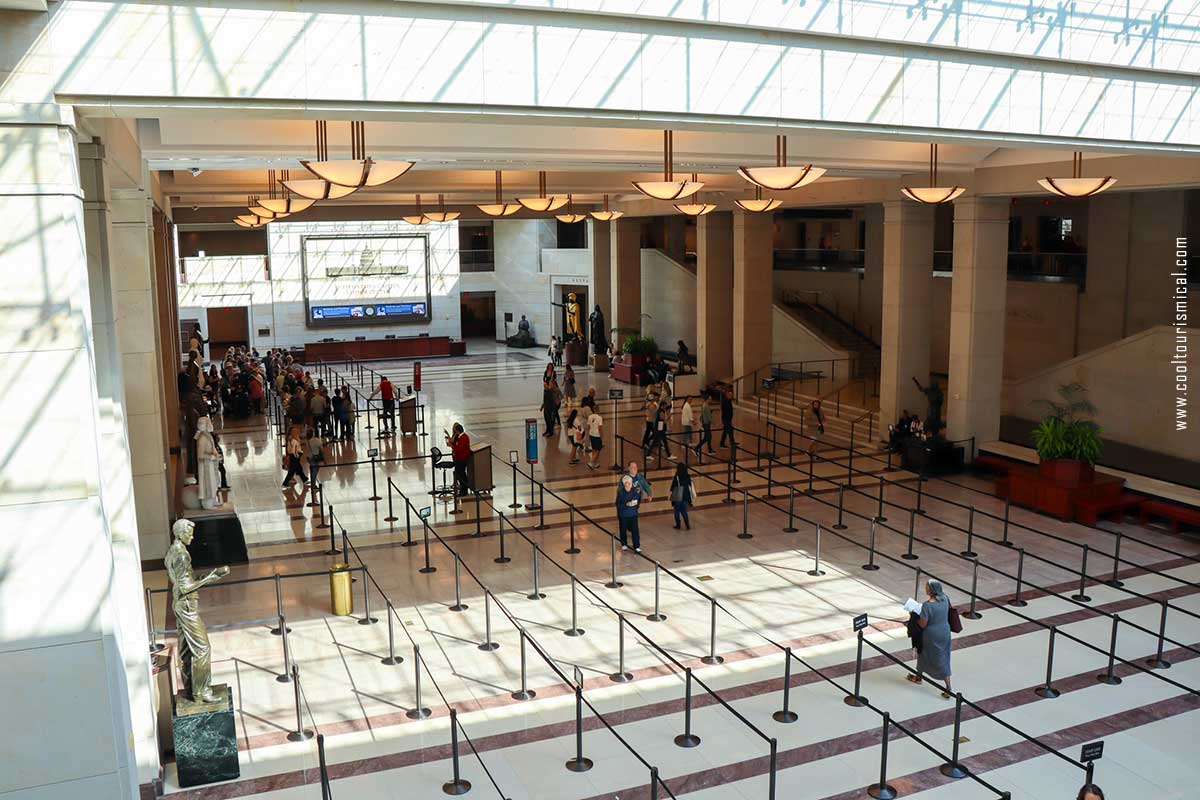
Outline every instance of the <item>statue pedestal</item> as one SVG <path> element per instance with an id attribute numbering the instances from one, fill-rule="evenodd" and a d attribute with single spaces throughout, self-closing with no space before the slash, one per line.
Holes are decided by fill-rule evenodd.
<path id="1" fill-rule="evenodd" d="M 571 341 L 566 343 L 564 350 L 564 357 L 565 363 L 574 366 L 584 366 L 588 363 L 587 346 L 585 343 L 578 341 Z"/>
<path id="2" fill-rule="evenodd" d="M 172 721 L 175 754 L 180 788 L 236 779 L 240 776 L 236 731 L 231 692 L 227 684 L 213 686 L 213 691 L 221 699 L 216 703 L 200 703 L 191 701 L 182 693 L 176 694 Z"/>

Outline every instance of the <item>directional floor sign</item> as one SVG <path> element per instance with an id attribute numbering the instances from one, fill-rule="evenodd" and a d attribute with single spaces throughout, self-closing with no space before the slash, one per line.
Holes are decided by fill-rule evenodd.
<path id="1" fill-rule="evenodd" d="M 610 388 L 608 391 L 608 399 L 613 400 L 618 400 L 623 399 L 624 395 L 624 390 L 620 388 Z"/>
<path id="2" fill-rule="evenodd" d="M 865 629 L 868 625 L 868 618 L 867 614 L 863 614 L 853 617 L 853 630 L 856 632 Z"/>
<path id="3" fill-rule="evenodd" d="M 431 515 L 431 507 L 427 506 L 419 509 L 419 516 L 423 519 L 428 519 Z"/>
<path id="4" fill-rule="evenodd" d="M 1093 762 L 1102 758 L 1104 746 L 1103 740 L 1085 744 L 1081 747 L 1081 754 L 1080 761 L 1086 763 Z"/>
<path id="5" fill-rule="evenodd" d="M 525 423 L 526 457 L 527 463 L 532 464 L 538 463 L 538 422 L 536 418 L 526 418 Z"/>

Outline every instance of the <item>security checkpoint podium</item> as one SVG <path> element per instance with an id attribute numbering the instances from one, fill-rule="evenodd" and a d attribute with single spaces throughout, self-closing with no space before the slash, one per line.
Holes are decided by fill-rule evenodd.
<path id="1" fill-rule="evenodd" d="M 468 487 L 471 492 L 490 493 L 494 488 L 492 469 L 491 446 L 487 444 L 472 444 L 471 453 L 467 468 Z"/>

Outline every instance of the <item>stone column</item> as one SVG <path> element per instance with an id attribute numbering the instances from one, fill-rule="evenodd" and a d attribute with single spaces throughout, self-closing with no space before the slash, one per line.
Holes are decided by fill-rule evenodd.
<path id="1" fill-rule="evenodd" d="M 674 213 L 665 218 L 664 222 L 665 234 L 664 251 L 668 257 L 681 264 L 686 261 L 686 231 L 687 225 L 686 216 Z"/>
<path id="2" fill-rule="evenodd" d="M 715 211 L 697 219 L 697 369 L 702 385 L 734 375 L 732 343 L 733 293 L 733 224 L 732 213 L 727 211 Z"/>
<path id="3" fill-rule="evenodd" d="M 641 220 L 637 218 L 621 218 L 611 222 L 611 315 L 608 319 L 609 327 L 637 331 L 641 331 Z M 620 333 L 611 337 L 617 351 L 628 334 Z"/>
<path id="4" fill-rule="evenodd" d="M 589 221 L 591 238 L 590 242 L 592 253 L 592 299 L 584 313 L 585 318 L 589 317 L 597 304 L 602 309 L 607 326 L 611 327 L 612 313 L 612 285 L 611 272 L 612 268 L 611 249 L 611 223 L 593 219 Z M 589 356 L 592 351 L 589 340 Z"/>
<path id="5" fill-rule="evenodd" d="M 769 365 L 772 359 L 773 335 L 773 215 L 746 212 L 739 209 L 733 212 L 733 269 L 732 358 L 734 376 L 742 376 Z M 759 389 L 754 380 L 747 380 L 742 387 L 742 396 L 753 395 Z"/>
<path id="6" fill-rule="evenodd" d="M 75 132 L 66 126 L 46 123 L 12 124 L 0 130 L 0 220 L 0 274 L 7 310 L 0 320 L 0 368 L 12 389 L 3 400 L 3 489 L 0 493 L 0 529 L 8 532 L 1 547 L 4 572 L 0 595 L 0 706 L 10 723 L 0 735 L 0 752 L 4 753 L 2 788 L 26 796 L 138 798 L 138 785 L 157 773 L 157 752 L 145 752 L 141 775 L 138 760 L 148 724 L 150 673 L 127 452 L 121 446 L 124 435 L 120 366 L 110 312 L 99 302 L 106 287 L 92 286 L 88 265 L 108 244 L 101 228 L 87 224 Z M 48 735 L 30 735 L 29 726 Z"/>
<path id="7" fill-rule="evenodd" d="M 954 204 L 953 271 L 951 293 L 951 322 L 949 346 L 949 385 L 947 393 L 947 439 L 958 440 L 975 437 L 977 444 L 998 439 L 1001 412 L 1007 278 L 1007 257 L 1010 204 L 1007 198 L 970 198 L 957 199 Z"/>
<path id="8" fill-rule="evenodd" d="M 884 202 L 883 268 L 880 397 L 880 427 L 897 420 L 903 408 L 924 419 L 928 407 L 925 398 L 913 383 L 914 376 L 924 385 L 929 383 L 930 339 L 930 315 L 934 216 L 932 207 L 905 200 Z"/>

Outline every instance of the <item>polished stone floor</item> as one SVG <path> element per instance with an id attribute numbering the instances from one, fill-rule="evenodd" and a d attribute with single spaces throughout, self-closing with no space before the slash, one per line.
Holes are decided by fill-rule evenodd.
<path id="1" fill-rule="evenodd" d="M 969 475 L 925 481 L 889 467 L 884 456 L 855 454 L 851 482 L 845 442 L 858 409 L 844 408 L 819 442 L 770 432 L 749 403 L 740 408 L 736 484 L 725 451 L 693 468 L 699 494 L 689 530 L 675 530 L 666 496 L 674 461 L 648 466 L 655 499 L 642 509 L 642 553 L 614 551 L 613 402 L 601 402 L 607 432 L 599 470 L 569 464 L 565 436 L 539 437 L 540 509 L 509 507 L 532 499 L 526 463 L 514 486 L 508 451 L 524 452 L 524 419 L 539 418 L 542 361 L 500 351 L 494 357 L 424 363 L 422 396 L 430 436 L 377 439 L 361 425 L 356 441 L 328 446 L 320 510 L 309 492 L 280 491 L 279 439 L 265 421 L 232 424 L 223 431 L 234 505 L 246 531 L 252 561 L 229 576 L 267 581 L 206 588 L 202 607 L 213 631 L 215 679 L 233 686 L 243 767 L 241 780 L 207 789 L 169 790 L 193 797 L 318 797 L 315 742 L 289 742 L 295 723 L 294 686 L 276 681 L 285 668 L 282 637 L 273 635 L 277 573 L 290 660 L 301 672 L 303 725 L 323 733 L 334 797 L 435 797 L 452 775 L 449 708 L 459 714 L 461 770 L 475 796 L 515 798 L 649 798 L 649 766 L 658 767 L 661 797 L 768 798 L 771 740 L 776 740 L 777 797 L 858 798 L 879 778 L 881 713 L 891 714 L 887 777 L 903 796 L 1071 798 L 1082 781 L 1078 746 L 1095 738 L 1107 741 L 1095 778 L 1111 797 L 1184 797 L 1200 775 L 1190 754 L 1200 670 L 1199 544 L 1129 523 L 1084 528 L 1011 507 L 991 496 L 988 481 Z M 917 591 L 918 569 L 941 578 L 958 609 L 981 612 L 954 641 L 954 688 L 1015 730 L 965 705 L 958 758 L 976 776 L 953 781 L 937 769 L 951 753 L 955 704 L 933 687 L 908 684 L 901 662 L 912 663 L 900 605 Z M 495 453 L 495 491 L 460 508 L 431 496 L 429 449 L 456 420 Z M 353 616 L 330 616 L 328 568 L 338 562 L 358 568 Z M 626 387 L 626 400 L 616 402 L 616 433 L 638 442 L 644 425 L 637 389 Z M 574 773 L 563 766 L 575 753 L 574 670 L 584 686 L 583 750 L 595 767 Z M 857 614 L 868 614 L 860 684 L 871 707 L 852 708 L 841 702 L 854 685 L 857 644 L 851 623 Z M 771 716 L 783 707 L 784 647 L 793 653 L 789 701 L 799 720 L 784 724 Z M 692 670 L 694 749 L 674 744 L 685 725 L 686 670 Z M 1061 697 L 1042 700 L 1050 624 L 1057 629 L 1052 680 Z M 1168 602 L 1165 650 L 1171 669 L 1151 670 L 1164 600 Z M 1114 687 L 1095 680 L 1107 667 L 1113 614 L 1119 614 Z M 580 369 L 579 387 L 607 398 L 609 378 Z M 370 364 L 400 385 L 411 383 L 411 364 Z M 406 715 L 417 705 L 414 646 L 420 647 L 423 722 Z M 372 379 L 343 364 L 334 369 L 369 393 Z M 1077 600 L 1083 543 L 1090 547 L 1084 601 Z M 1109 586 L 1120 532 L 1119 586 Z M 159 627 L 170 627 L 158 594 L 154 616 Z M 884 478 L 883 517 L 871 534 Z M 364 593 L 376 623 L 362 625 Z M 813 575 L 819 522 L 821 575 Z M 147 585 L 164 586 L 162 572 L 149 572 Z M 810 444 L 814 445 L 812 494 L 808 494 Z M 523 675 L 533 699 L 517 700 Z M 427 527 L 410 507 L 431 509 Z M 1023 606 L 1012 605 L 1020 571 Z M 368 449 L 380 449 L 373 471 Z"/>

